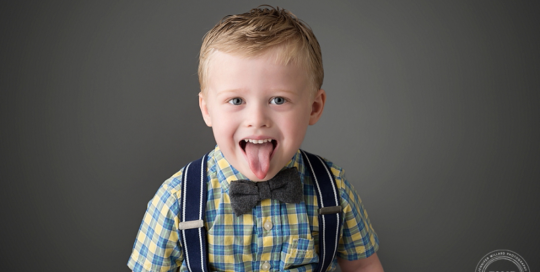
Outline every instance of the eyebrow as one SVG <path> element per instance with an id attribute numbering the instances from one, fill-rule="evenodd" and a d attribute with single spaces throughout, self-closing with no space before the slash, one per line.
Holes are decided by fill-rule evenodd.
<path id="1" fill-rule="evenodd" d="M 228 89 L 226 90 L 218 91 L 216 92 L 216 96 L 220 97 L 223 96 L 228 96 L 230 94 L 234 94 L 243 92 L 243 89 Z"/>
<path id="2" fill-rule="evenodd" d="M 220 94 L 226 93 L 243 91 L 243 89 L 229 89 L 225 90 L 217 91 L 218 96 Z"/>
<path id="3" fill-rule="evenodd" d="M 226 90 L 219 91 L 218 90 L 217 95 L 223 95 L 229 93 L 234 93 L 247 91 L 244 89 L 228 89 Z M 288 93 L 292 95 L 299 95 L 298 91 L 291 90 L 285 89 L 271 89 L 270 92 L 281 92 Z"/>
<path id="4" fill-rule="evenodd" d="M 298 91 L 291 90 L 285 89 L 275 89 L 270 91 L 275 92 L 283 92 L 288 93 L 293 95 L 297 95 L 299 94 Z"/>

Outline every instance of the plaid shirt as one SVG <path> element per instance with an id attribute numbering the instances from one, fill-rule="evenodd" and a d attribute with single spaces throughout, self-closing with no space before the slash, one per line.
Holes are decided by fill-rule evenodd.
<path id="1" fill-rule="evenodd" d="M 299 150 L 285 167 L 297 167 L 303 184 L 304 202 L 297 204 L 289 204 L 267 198 L 253 208 L 252 212 L 238 217 L 232 212 L 228 191 L 231 180 L 247 179 L 225 160 L 221 150 L 217 147 L 208 154 L 208 174 L 209 181 L 205 226 L 207 230 L 209 270 L 214 271 L 260 271 L 262 263 L 269 262 L 271 271 L 312 271 L 318 263 L 318 205 L 314 187 Z M 127 265 L 134 271 L 175 271 L 179 266 L 181 271 L 188 271 L 184 259 L 184 255 L 179 239 L 179 202 L 181 194 L 181 185 L 182 169 L 164 182 L 148 205 Z M 370 223 L 368 216 L 354 188 L 346 180 L 342 169 L 327 161 L 335 178 L 340 194 L 343 215 L 343 223 L 337 256 L 347 260 L 355 260 L 368 257 L 378 250 L 378 238 Z M 333 271 L 338 266 L 336 257 L 328 270 Z"/>

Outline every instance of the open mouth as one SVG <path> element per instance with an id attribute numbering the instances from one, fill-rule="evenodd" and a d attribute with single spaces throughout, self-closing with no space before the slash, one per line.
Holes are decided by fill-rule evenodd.
<path id="1" fill-rule="evenodd" d="M 239 144 L 243 151 L 246 152 L 246 145 L 249 143 L 257 145 L 258 144 L 264 144 L 268 142 L 270 142 L 272 145 L 272 154 L 275 149 L 277 145 L 277 141 L 273 139 L 256 140 L 250 139 L 244 139 L 240 141 Z"/>
<path id="2" fill-rule="evenodd" d="M 252 172 L 257 178 L 261 179 L 265 178 L 269 170 L 270 166 L 270 162 L 274 152 L 277 145 L 277 141 L 273 139 L 268 138 L 259 140 L 255 139 L 244 139 L 239 142 L 240 146 L 244 152 L 247 161 Z"/>

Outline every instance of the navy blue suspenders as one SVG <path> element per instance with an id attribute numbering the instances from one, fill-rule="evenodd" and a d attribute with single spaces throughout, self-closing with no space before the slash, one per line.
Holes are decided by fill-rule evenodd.
<path id="1" fill-rule="evenodd" d="M 312 179 L 315 186 L 317 196 L 319 211 L 318 219 L 319 223 L 319 263 L 315 271 L 326 271 L 334 258 L 336 254 L 339 240 L 339 235 L 341 227 L 341 222 L 340 218 L 341 214 L 340 198 L 333 175 L 328 166 L 320 157 L 301 150 L 305 165 L 309 167 Z"/>
<path id="2" fill-rule="evenodd" d="M 207 160 L 206 155 L 200 159 L 192 162 L 185 167 L 182 176 L 182 200 L 180 204 L 180 218 L 179 229 L 181 233 L 180 238 L 184 252 L 184 257 L 189 270 L 192 271 L 208 271 L 208 259 L 206 235 L 206 229 L 204 226 L 205 210 L 207 199 Z"/>
<path id="3" fill-rule="evenodd" d="M 200 159 L 189 164 L 185 167 L 182 176 L 182 201 L 180 205 L 180 219 L 179 228 L 181 236 L 180 238 L 184 252 L 185 261 L 190 271 L 208 271 L 208 256 L 206 238 L 206 230 L 204 226 L 205 210 L 207 195 L 206 155 Z M 320 157 L 301 150 L 305 166 L 309 168 L 315 187 L 319 208 L 318 212 L 319 228 L 319 263 L 315 271 L 326 271 L 330 265 L 336 254 L 339 240 L 341 225 L 341 210 L 339 193 L 332 173 L 329 167 Z"/>

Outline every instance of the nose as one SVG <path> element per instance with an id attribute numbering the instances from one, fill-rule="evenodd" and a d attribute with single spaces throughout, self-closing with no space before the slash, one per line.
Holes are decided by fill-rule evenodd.
<path id="1" fill-rule="evenodd" d="M 268 112 L 268 110 L 264 105 L 252 104 L 248 106 L 248 110 L 244 113 L 246 113 L 245 119 L 247 128 L 248 127 L 260 128 L 263 127 L 270 127 L 270 120 Z"/>

